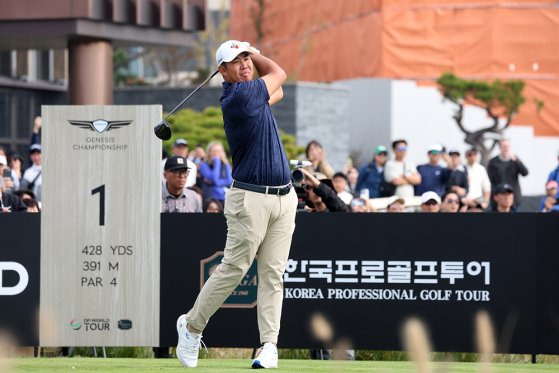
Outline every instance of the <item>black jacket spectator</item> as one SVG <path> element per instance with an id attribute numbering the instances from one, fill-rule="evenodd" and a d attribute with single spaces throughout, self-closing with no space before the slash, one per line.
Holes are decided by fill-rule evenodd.
<path id="1" fill-rule="evenodd" d="M 27 212 L 27 207 L 20 198 L 13 194 L 8 192 L 1 192 L 2 196 L 0 202 L 0 211 L 3 211 L 5 209 L 9 209 L 10 212 Z"/>
<path id="2" fill-rule="evenodd" d="M 469 187 L 468 180 L 468 176 L 466 172 L 458 169 L 453 169 L 450 173 L 448 181 L 447 179 L 447 184 L 446 191 L 454 191 L 452 187 L 457 186 L 466 190 L 466 192 L 468 191 Z M 461 198 L 465 195 L 460 195 Z"/>
<path id="3" fill-rule="evenodd" d="M 322 200 L 326 205 L 329 212 L 349 212 L 348 206 L 339 198 L 334 190 L 323 182 L 321 182 L 314 190 L 317 196 L 321 197 Z"/>
<path id="4" fill-rule="evenodd" d="M 528 175 L 528 170 L 518 158 L 505 161 L 498 155 L 490 160 L 487 169 L 488 174 L 492 187 L 492 196 L 495 194 L 494 191 L 498 185 L 504 184 L 508 184 L 513 188 L 514 194 L 514 200 L 515 206 L 519 206 L 521 198 L 521 191 L 519 183 L 519 175 L 525 176 Z M 491 199 L 493 208 L 495 203 L 492 197 Z"/>

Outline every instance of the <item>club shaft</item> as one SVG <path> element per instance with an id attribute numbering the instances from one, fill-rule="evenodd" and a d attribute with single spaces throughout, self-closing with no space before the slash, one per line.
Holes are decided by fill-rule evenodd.
<path id="1" fill-rule="evenodd" d="M 172 109 L 164 119 L 165 121 L 171 115 L 179 108 L 192 96 L 203 86 L 210 80 L 219 72 L 217 70 L 211 74 L 208 78 L 197 87 L 173 109 Z"/>

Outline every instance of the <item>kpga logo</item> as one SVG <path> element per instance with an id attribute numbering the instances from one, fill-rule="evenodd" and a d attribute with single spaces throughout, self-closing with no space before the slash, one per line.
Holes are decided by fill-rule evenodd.
<path id="1" fill-rule="evenodd" d="M 24 266 L 19 263 L 15 262 L 0 262 L 0 296 L 4 295 L 8 296 L 12 296 L 17 295 L 23 292 L 26 288 L 28 284 L 29 280 L 29 275 L 27 271 Z M 17 273 L 19 277 L 19 280 L 17 284 L 13 286 L 3 286 L 3 271 L 13 271 Z"/>

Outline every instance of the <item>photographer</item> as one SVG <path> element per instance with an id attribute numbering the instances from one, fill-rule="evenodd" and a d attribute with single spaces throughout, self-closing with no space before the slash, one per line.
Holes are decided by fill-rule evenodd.
<path id="1" fill-rule="evenodd" d="M 312 212 L 349 212 L 348 206 L 338 197 L 332 186 L 327 184 L 332 182 L 329 179 L 319 180 L 306 169 L 302 168 L 301 170 L 305 178 L 305 188 L 307 191 L 307 203 L 306 210 Z"/>

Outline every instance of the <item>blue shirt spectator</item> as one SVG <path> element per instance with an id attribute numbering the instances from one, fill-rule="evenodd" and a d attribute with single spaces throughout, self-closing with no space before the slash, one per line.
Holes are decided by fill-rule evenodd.
<path id="1" fill-rule="evenodd" d="M 548 177 L 547 181 L 554 181 L 558 183 L 559 183 L 559 164 L 555 169 L 551 171 Z M 555 197 L 557 199 L 559 199 L 559 192 L 558 192 Z M 557 154 L 559 161 L 559 150 Z"/>
<path id="2" fill-rule="evenodd" d="M 557 197 L 558 189 L 558 183 L 554 180 L 549 180 L 546 184 L 546 196 L 542 198 L 540 205 L 540 211 L 545 212 L 559 212 L 559 206 Z"/>
<path id="3" fill-rule="evenodd" d="M 213 142 L 208 145 L 207 153 L 208 155 L 208 160 L 201 163 L 198 170 L 202 178 L 202 190 L 203 188 L 205 198 L 214 198 L 220 201 L 224 201 L 225 197 L 225 191 L 231 184 L 233 179 L 232 178 L 231 167 L 228 162 L 224 152 L 223 145 L 219 142 Z"/>
<path id="4" fill-rule="evenodd" d="M 416 187 L 415 194 L 420 195 L 428 191 L 433 191 L 441 196 L 445 193 L 446 185 L 452 170 L 439 165 L 443 152 L 443 147 L 439 144 L 433 144 L 428 149 L 429 163 L 417 166 L 417 170 L 421 176 L 421 183 Z M 447 164 L 452 161 L 447 160 Z"/>
<path id="5" fill-rule="evenodd" d="M 432 191 L 436 192 L 441 197 L 445 192 L 447 180 L 450 173 L 449 170 L 439 165 L 424 164 L 417 167 L 418 172 L 421 176 L 421 183 L 417 186 L 416 191 L 416 195 L 421 195 L 428 191 Z"/>
<path id="6" fill-rule="evenodd" d="M 354 193 L 359 194 L 362 189 L 369 189 L 369 198 L 385 197 L 381 195 L 381 186 L 384 180 L 384 166 L 387 160 L 388 153 L 386 147 L 380 145 L 375 148 L 373 160 L 359 169 L 359 174 Z"/>

